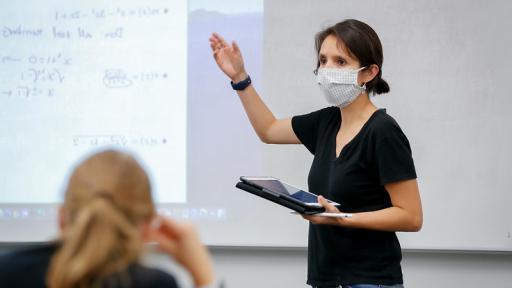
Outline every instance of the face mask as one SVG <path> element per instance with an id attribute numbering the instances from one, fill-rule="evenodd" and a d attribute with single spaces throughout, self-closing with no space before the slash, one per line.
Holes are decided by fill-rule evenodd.
<path id="1" fill-rule="evenodd" d="M 359 86 L 357 80 L 358 72 L 364 69 L 365 67 L 357 69 L 324 68 L 319 68 L 317 74 L 317 82 L 323 92 L 328 103 L 331 105 L 337 106 L 341 108 L 345 107 L 354 101 L 362 92 L 366 90 L 366 85 Z"/>

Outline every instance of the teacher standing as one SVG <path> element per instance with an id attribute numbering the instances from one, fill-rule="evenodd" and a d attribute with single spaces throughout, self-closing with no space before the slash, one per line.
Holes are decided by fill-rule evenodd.
<path id="1" fill-rule="evenodd" d="M 404 287 L 401 266 L 401 249 L 395 231 L 420 231 L 422 224 L 422 208 L 411 149 L 407 138 L 395 120 L 383 109 L 378 109 L 372 102 L 369 96 L 389 92 L 389 86 L 382 78 L 383 51 L 379 37 L 371 27 L 360 21 L 351 19 L 338 23 L 319 32 L 315 39 L 317 55 L 316 79 L 329 107 L 307 114 L 277 120 L 258 95 L 245 69 L 241 52 L 236 42 L 229 43 L 216 33 L 211 36 L 210 43 L 215 60 L 219 67 L 231 80 L 231 85 L 237 92 L 253 128 L 264 143 L 281 144 L 303 144 L 314 156 L 308 179 L 309 191 L 320 195 L 317 200 L 330 213 L 348 212 L 354 215 L 350 218 L 333 218 L 317 216 L 302 216 L 310 222 L 308 248 L 308 272 L 307 283 L 314 287 L 326 288 L 339 287 Z M 328 203 L 325 197 L 341 204 L 338 208 Z M 284 58 L 280 65 L 289 65 Z"/>

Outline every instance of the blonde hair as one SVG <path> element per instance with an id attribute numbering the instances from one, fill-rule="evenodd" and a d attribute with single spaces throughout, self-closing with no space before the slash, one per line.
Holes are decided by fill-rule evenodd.
<path id="1" fill-rule="evenodd" d="M 64 203 L 65 223 L 62 233 L 62 244 L 51 261 L 47 276 L 47 283 L 49 288 L 89 287 L 101 286 L 101 281 L 110 275 L 123 271 L 131 264 L 137 262 L 141 254 L 142 242 L 139 228 L 139 224 L 149 221 L 155 213 L 154 205 L 152 200 L 150 183 L 146 172 L 132 156 L 118 151 L 109 150 L 92 155 L 77 166 L 71 176 L 66 190 Z"/>

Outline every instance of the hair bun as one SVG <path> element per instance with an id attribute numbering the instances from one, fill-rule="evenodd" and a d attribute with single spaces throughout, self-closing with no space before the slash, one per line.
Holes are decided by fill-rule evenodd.
<path id="1" fill-rule="evenodd" d="M 388 93 L 390 90 L 390 88 L 388 84 L 384 79 L 380 78 L 377 81 L 377 82 L 374 87 L 374 92 L 375 94 L 379 94 Z"/>

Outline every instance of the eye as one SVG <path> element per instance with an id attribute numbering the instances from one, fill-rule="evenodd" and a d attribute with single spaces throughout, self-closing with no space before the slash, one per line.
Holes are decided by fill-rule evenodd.
<path id="1" fill-rule="evenodd" d="M 346 62 L 343 58 L 339 57 L 337 60 L 337 64 L 341 66 L 345 65 L 346 63 Z"/>
<path id="2" fill-rule="evenodd" d="M 319 60 L 320 65 L 325 65 L 327 61 L 325 57 L 320 57 Z"/>

